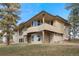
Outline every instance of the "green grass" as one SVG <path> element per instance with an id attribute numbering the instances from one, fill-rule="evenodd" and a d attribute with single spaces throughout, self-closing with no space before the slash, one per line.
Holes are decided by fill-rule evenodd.
<path id="1" fill-rule="evenodd" d="M 5 56 L 3 55 L 9 56 L 7 55 L 12 56 L 68 56 L 79 55 L 79 46 L 67 45 L 40 45 L 42 44 L 34 45 L 26 45 L 20 44 L 16 44 L 14 45 L 4 46 L 0 46 L 0 55 Z"/>

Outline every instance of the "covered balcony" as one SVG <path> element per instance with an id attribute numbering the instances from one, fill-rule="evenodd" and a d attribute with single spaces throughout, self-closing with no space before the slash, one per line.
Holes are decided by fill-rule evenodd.
<path id="1" fill-rule="evenodd" d="M 46 13 L 41 13 L 41 14 L 37 15 L 31 19 L 30 21 L 28 21 L 26 25 L 27 25 L 27 30 L 23 32 L 23 35 L 27 35 L 28 33 L 33 33 L 33 32 L 40 32 L 40 31 L 44 31 L 44 30 L 51 31 L 51 32 L 56 32 L 57 33 L 63 34 L 64 30 L 62 28 L 60 28 L 60 26 L 58 26 L 58 24 L 56 24 L 56 17 L 50 15 Z M 55 25 L 57 25 L 55 26 Z M 57 26 L 58 26 L 58 27 Z"/>
<path id="2" fill-rule="evenodd" d="M 64 32 L 58 29 L 54 26 L 50 25 L 46 23 L 43 24 L 39 26 L 31 27 L 30 26 L 27 30 L 27 31 L 24 32 L 23 35 L 27 35 L 28 33 L 35 32 L 39 32 L 45 30 L 46 30 L 59 33 L 63 33 Z"/>

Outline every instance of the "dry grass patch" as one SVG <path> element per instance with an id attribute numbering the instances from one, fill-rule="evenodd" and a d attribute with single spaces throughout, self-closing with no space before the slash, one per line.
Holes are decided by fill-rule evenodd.
<path id="1" fill-rule="evenodd" d="M 75 55 L 79 55 L 79 46 L 74 46 L 76 45 L 72 46 L 74 45 L 46 45 L 36 44 L 30 45 L 18 44 L 14 44 L 16 45 L 12 45 L 1 47 L 0 48 L 0 55 L 6 55 L 15 56 L 13 55 L 17 56 L 15 55 L 20 56 L 63 56 L 61 55 L 65 56 L 64 55 L 68 56 L 71 55 L 69 56 Z"/>

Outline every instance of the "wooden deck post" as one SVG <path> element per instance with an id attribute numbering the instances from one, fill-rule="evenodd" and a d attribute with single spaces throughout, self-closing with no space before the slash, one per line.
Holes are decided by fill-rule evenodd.
<path id="1" fill-rule="evenodd" d="M 43 43 L 45 39 L 45 34 L 43 29 L 42 34 L 43 38 L 42 36 L 43 39 Z M 45 14 L 43 14 L 43 18 L 42 19 L 44 25 L 45 22 L 45 16 L 44 18 Z"/>
<path id="2" fill-rule="evenodd" d="M 43 35 L 42 39 L 43 37 L 43 43 L 45 39 L 45 34 L 43 30 L 42 32 L 42 37 Z"/>

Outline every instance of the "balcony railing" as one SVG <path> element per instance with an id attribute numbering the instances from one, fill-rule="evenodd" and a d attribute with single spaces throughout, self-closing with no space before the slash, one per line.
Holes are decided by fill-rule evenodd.
<path id="1" fill-rule="evenodd" d="M 35 32 L 39 32 L 43 30 L 46 30 L 59 33 L 63 33 L 65 31 L 62 29 L 60 29 L 56 27 L 53 25 L 53 26 L 46 23 L 45 23 L 43 24 L 42 24 L 38 26 L 33 27 L 29 27 L 26 31 L 23 32 L 23 35 L 27 35 L 27 33 Z"/>

